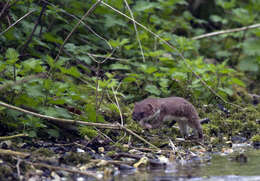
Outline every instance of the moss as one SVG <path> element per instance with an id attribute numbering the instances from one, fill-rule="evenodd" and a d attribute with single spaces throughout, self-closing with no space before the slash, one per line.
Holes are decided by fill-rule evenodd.
<path id="1" fill-rule="evenodd" d="M 110 151 L 106 153 L 106 156 L 111 157 L 117 154 L 117 152 L 115 151 Z"/>
<path id="2" fill-rule="evenodd" d="M 50 157 L 56 154 L 51 150 L 46 148 L 38 148 L 40 149 L 36 149 L 35 152 L 34 150 L 32 154 L 34 155 L 41 156 Z"/>
<path id="3" fill-rule="evenodd" d="M 91 158 L 91 156 L 86 153 L 82 153 L 68 152 L 63 158 L 63 163 L 67 164 L 71 164 L 75 165 L 84 163 L 88 163 Z"/>

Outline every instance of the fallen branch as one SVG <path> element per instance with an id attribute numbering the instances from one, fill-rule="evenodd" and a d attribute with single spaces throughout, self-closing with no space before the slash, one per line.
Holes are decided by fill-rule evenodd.
<path id="1" fill-rule="evenodd" d="M 123 126 L 118 123 L 116 124 L 112 124 L 96 123 L 80 121 L 69 119 L 58 118 L 50 116 L 48 116 L 40 114 L 23 109 L 12 105 L 10 105 L 1 101 L 0 100 L 0 105 L 8 108 L 11 109 L 28 114 L 41 118 L 49 120 L 52 120 L 61 123 L 74 124 L 90 126 L 94 126 L 100 128 L 110 129 L 114 129 L 123 130 L 136 137 L 144 142 L 157 149 L 160 149 L 158 148 L 140 136 L 135 133 L 131 130 Z"/>
<path id="2" fill-rule="evenodd" d="M 196 40 L 209 37 L 214 36 L 220 35 L 223 34 L 231 33 L 235 32 L 244 31 L 249 29 L 253 29 L 258 28 L 260 27 L 260 24 L 256 24 L 252 25 L 239 28 L 225 30 L 209 33 L 198 36 L 193 37 L 193 38 L 191 39 Z"/>
<path id="3" fill-rule="evenodd" d="M 0 137 L 0 141 L 14 139 L 14 138 L 23 137 L 28 137 L 28 134 L 19 134 L 15 135 L 7 136 L 2 136 Z"/>
<path id="4" fill-rule="evenodd" d="M 19 152 L 10 150 L 2 149 L 0 149 L 0 155 L 10 155 L 24 158 L 30 156 L 30 153 Z"/>

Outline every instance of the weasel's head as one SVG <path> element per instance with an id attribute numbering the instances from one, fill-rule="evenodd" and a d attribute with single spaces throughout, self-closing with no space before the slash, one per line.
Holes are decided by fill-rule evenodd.
<path id="1" fill-rule="evenodd" d="M 140 103 L 136 103 L 134 109 L 132 116 L 133 120 L 138 121 L 144 128 L 148 129 L 153 128 L 153 124 L 151 123 L 149 123 L 149 121 L 157 118 L 157 117 L 160 113 L 160 109 L 156 110 L 154 109 L 152 104 L 151 103 L 139 102 Z"/>
<path id="2" fill-rule="evenodd" d="M 141 102 L 135 104 L 134 109 L 132 116 L 133 120 L 138 121 L 140 121 L 150 117 L 150 116 L 154 114 L 153 107 L 149 102 L 148 104 Z"/>

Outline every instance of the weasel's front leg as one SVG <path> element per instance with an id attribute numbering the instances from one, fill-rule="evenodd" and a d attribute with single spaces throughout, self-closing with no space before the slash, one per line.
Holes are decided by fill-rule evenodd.
<path id="1" fill-rule="evenodd" d="M 188 138 L 188 130 L 187 123 L 182 120 L 176 120 L 178 123 L 178 125 L 180 129 L 180 131 L 183 137 L 186 139 Z"/>

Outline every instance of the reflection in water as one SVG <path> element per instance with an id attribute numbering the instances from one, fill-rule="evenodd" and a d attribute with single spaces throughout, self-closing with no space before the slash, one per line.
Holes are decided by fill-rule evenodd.
<path id="1" fill-rule="evenodd" d="M 152 170 L 138 170 L 135 172 L 129 173 L 119 174 L 111 180 L 117 181 L 121 180 L 128 181 L 260 181 L 260 150 L 253 150 L 245 154 L 248 158 L 247 162 L 239 162 L 231 156 L 230 157 L 226 156 L 225 157 L 216 155 L 212 158 L 210 162 L 202 163 L 198 161 L 190 161 L 179 163 L 175 163 L 168 165 L 166 169 Z"/>

